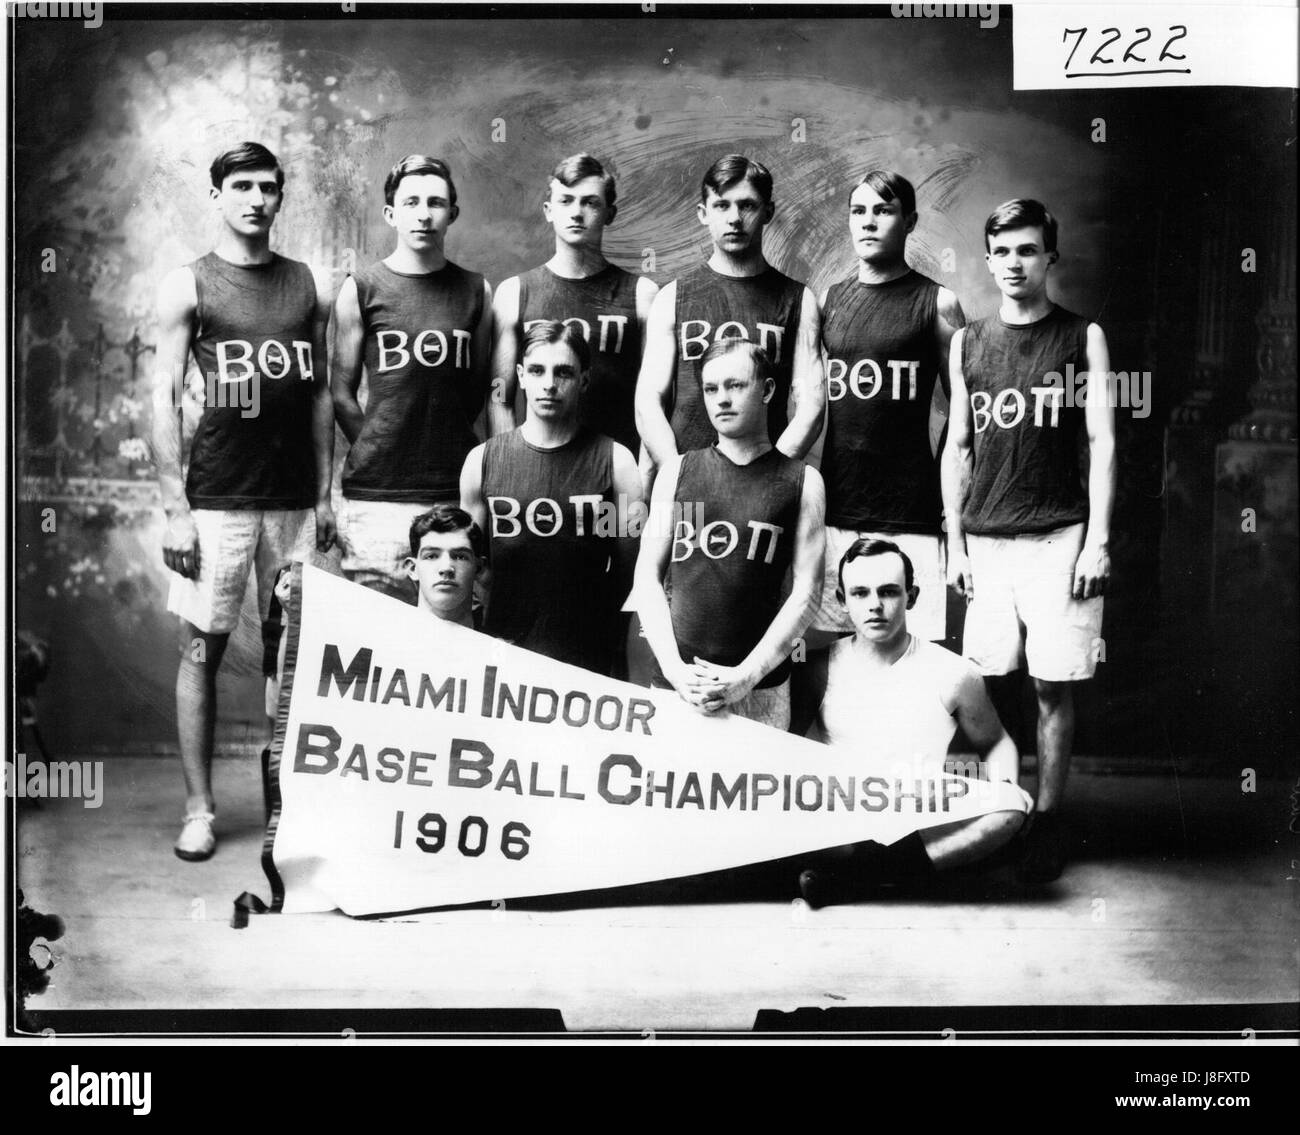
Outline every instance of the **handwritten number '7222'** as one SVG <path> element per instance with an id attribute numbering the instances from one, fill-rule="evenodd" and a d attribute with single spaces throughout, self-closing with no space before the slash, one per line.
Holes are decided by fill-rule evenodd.
<path id="1" fill-rule="evenodd" d="M 1118 28 L 1103 28 L 1100 34 L 1106 37 L 1089 58 L 1089 64 L 1111 65 L 1115 59 L 1101 55 L 1102 51 L 1121 37 L 1122 33 Z M 1167 40 L 1157 60 L 1159 62 L 1169 59 L 1183 61 L 1187 57 L 1169 51 L 1170 45 L 1187 35 L 1187 28 L 1182 25 L 1171 25 L 1167 30 L 1174 34 Z M 1133 53 L 1137 47 L 1151 39 L 1151 28 L 1139 27 L 1135 31 L 1143 34 L 1129 45 L 1121 59 L 1121 63 L 1132 61 L 1146 63 L 1147 58 Z M 1087 28 L 1067 29 L 1063 32 L 1063 43 L 1073 34 L 1078 38 L 1065 63 L 1065 69 L 1068 70 L 1075 54 L 1088 32 Z"/>

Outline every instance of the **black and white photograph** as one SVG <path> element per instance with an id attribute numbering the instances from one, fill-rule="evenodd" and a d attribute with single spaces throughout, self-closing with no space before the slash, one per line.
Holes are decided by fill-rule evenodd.
<path id="1" fill-rule="evenodd" d="M 1132 1044 L 1294 1045 L 1300 1034 L 1300 745 L 1296 717 L 1300 547 L 1296 387 L 1296 7 L 1284 4 L 8 4 L 6 884 L 8 1041 L 324 1042 Z M 1105 1108 L 1250 1106 L 1232 1060 L 1172 1082 L 1118 1076 Z M 134 1097 L 73 1068 L 48 1102 L 129 1105 Z"/>

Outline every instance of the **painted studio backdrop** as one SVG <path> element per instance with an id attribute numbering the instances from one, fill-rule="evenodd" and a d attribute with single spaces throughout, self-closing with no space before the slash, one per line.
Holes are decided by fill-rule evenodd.
<path id="1" fill-rule="evenodd" d="M 777 212 L 765 243 L 769 261 L 820 292 L 855 268 L 846 230 L 848 190 L 868 168 L 898 168 L 918 186 L 919 225 L 909 247 L 914 266 L 955 290 L 970 318 L 992 313 L 999 295 L 983 264 L 983 218 L 1013 195 L 1042 198 L 1062 223 L 1054 296 L 1107 330 L 1114 370 L 1146 374 L 1147 404 L 1116 409 L 1120 472 L 1102 664 L 1080 701 L 1078 751 L 1124 762 L 1278 769 L 1295 744 L 1296 526 L 1294 157 L 1286 147 L 1294 94 L 1275 90 L 1013 92 L 1010 9 L 994 29 L 966 19 L 842 19 L 680 18 L 632 6 L 618 19 L 321 19 L 106 21 L 95 30 L 70 20 L 14 21 L 14 328 L 17 521 L 15 623 L 50 642 L 53 663 L 37 705 L 51 753 L 165 751 L 174 745 L 175 625 L 166 613 L 161 520 L 148 446 L 157 280 L 207 251 L 216 235 L 206 170 L 214 154 L 245 138 L 264 141 L 286 165 L 286 204 L 272 235 L 277 251 L 332 269 L 337 277 L 392 250 L 381 215 L 383 178 L 395 159 L 414 150 L 444 157 L 456 177 L 461 213 L 447 240 L 450 258 L 497 283 L 548 258 L 552 237 L 539 212 L 549 170 L 562 155 L 591 150 L 618 176 L 619 216 L 605 238 L 610 258 L 666 284 L 707 253 L 707 236 L 693 216 L 701 173 L 720 154 L 740 150 L 773 169 Z M 251 592 L 222 675 L 220 742 L 250 745 L 261 738 L 260 641 Z"/>

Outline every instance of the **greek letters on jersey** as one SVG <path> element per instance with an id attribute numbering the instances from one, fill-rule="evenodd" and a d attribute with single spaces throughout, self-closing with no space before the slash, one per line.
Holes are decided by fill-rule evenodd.
<path id="1" fill-rule="evenodd" d="M 735 320 L 726 320 L 714 327 L 705 319 L 688 319 L 678 325 L 678 338 L 681 362 L 693 362 L 702 359 L 711 343 L 730 338 L 750 339 L 755 338 L 776 366 L 784 359 L 784 328 L 776 325 L 759 322 L 755 325 L 755 334 L 751 335 L 749 330 L 742 322 Z"/>
<path id="2" fill-rule="evenodd" d="M 614 501 L 612 440 L 583 428 L 567 445 L 546 450 L 529 444 L 518 429 L 488 440 L 483 450 L 482 493 L 487 505 L 492 582 L 484 628 L 487 633 L 547 656 L 607 675 L 612 672 L 621 598 L 615 595 L 609 567 L 613 546 L 607 524 L 600 523 L 601 503 Z"/>
<path id="3" fill-rule="evenodd" d="M 436 272 L 412 275 L 400 273 L 379 262 L 353 274 L 365 332 L 364 355 L 369 391 L 361 433 L 349 452 L 342 479 L 343 492 L 348 499 L 425 503 L 458 499 L 459 469 L 477 440 L 471 427 L 485 396 L 471 352 L 473 335 L 483 311 L 483 277 L 450 262 Z"/>
<path id="4" fill-rule="evenodd" d="M 525 502 L 510 496 L 488 496 L 490 534 L 507 539 L 524 535 L 525 530 L 534 537 L 551 537 L 564 534 L 566 530 L 578 537 L 588 536 L 611 537 L 618 534 L 616 519 L 618 512 L 601 492 L 574 494 L 566 500 L 538 497 Z"/>
<path id="5" fill-rule="evenodd" d="M 294 339 L 289 346 L 275 338 L 266 338 L 257 346 L 255 359 L 253 342 L 242 339 L 221 340 L 216 343 L 217 381 L 222 384 L 247 382 L 258 372 L 263 377 L 277 380 L 287 377 L 296 362 L 299 377 L 310 381 L 314 376 L 311 340 Z"/>
<path id="6" fill-rule="evenodd" d="M 1055 306 L 1048 315 L 1029 325 L 1012 325 L 995 316 L 972 323 L 963 334 L 962 365 L 971 408 L 973 443 L 973 473 L 961 520 L 966 532 L 1002 536 L 1043 532 L 1087 520 L 1088 506 L 1080 462 L 1080 444 L 1086 416 L 1082 405 L 1066 405 L 1064 385 L 1045 382 L 1046 374 L 1087 370 L 1087 320 Z"/>
<path id="7" fill-rule="evenodd" d="M 591 350 L 592 361 L 589 385 L 579 408 L 582 422 L 596 432 L 607 435 L 636 453 L 640 444 L 634 417 L 635 385 L 641 357 L 641 333 L 636 310 L 637 276 L 611 264 L 590 277 L 575 279 L 562 278 L 543 265 L 519 276 L 519 315 L 521 331 L 526 332 L 533 324 L 545 320 L 557 320 L 580 328 Z"/>
<path id="8" fill-rule="evenodd" d="M 856 274 L 828 289 L 823 322 L 823 339 L 828 357 L 828 424 L 822 469 L 827 491 L 827 524 L 846 529 L 939 534 L 942 508 L 938 464 L 930 449 L 929 422 L 932 395 L 940 364 L 936 324 L 939 285 L 911 269 L 899 279 L 876 285 L 861 283 Z"/>
<path id="9" fill-rule="evenodd" d="M 828 375 L 828 398 L 832 401 L 839 401 L 850 395 L 860 401 L 869 401 L 880 393 L 883 385 L 888 391 L 882 401 L 913 402 L 918 401 L 918 374 L 920 365 L 918 360 L 888 359 L 883 361 L 891 379 L 886 385 L 881 363 L 870 357 L 860 359 L 850 367 L 846 360 L 837 358 L 829 360 Z"/>
<path id="10" fill-rule="evenodd" d="M 982 433 L 992 425 L 1002 429 L 1017 429 L 1025 418 L 1028 408 L 1034 428 L 1058 428 L 1062 422 L 1060 413 L 1064 399 L 1064 388 L 1058 383 L 1031 387 L 1028 392 L 1014 388 L 1003 388 L 995 394 L 991 391 L 980 391 L 971 400 L 972 427 L 976 433 Z"/>
<path id="11" fill-rule="evenodd" d="M 804 465 L 772 449 L 743 467 L 733 463 L 714 446 L 684 453 L 674 496 L 679 505 L 667 578 L 674 632 L 681 658 L 687 662 L 698 656 L 723 666 L 739 665 L 761 639 L 782 604 L 781 588 L 791 565 L 802 494 Z M 788 662 L 775 669 L 758 684 L 764 688 L 780 684 L 788 675 Z"/>
<path id="12" fill-rule="evenodd" d="M 628 323 L 628 316 L 619 315 L 597 314 L 595 320 L 599 329 L 593 340 L 591 321 L 578 316 L 556 317 L 556 321 L 579 328 L 592 350 L 617 355 L 622 355 Z M 525 332 L 538 323 L 549 321 L 547 316 L 533 319 L 525 319 L 522 325 Z"/>
<path id="13" fill-rule="evenodd" d="M 737 554 L 751 561 L 759 560 L 766 564 L 772 564 L 786 531 L 782 526 L 751 518 L 746 522 L 744 532 L 730 520 L 714 520 L 697 525 L 691 519 L 677 519 L 673 535 L 671 562 L 676 563 L 688 560 L 697 553 L 715 561 Z"/>
<path id="14" fill-rule="evenodd" d="M 701 391 L 700 361 L 712 342 L 728 338 L 742 338 L 757 342 L 773 362 L 776 390 L 768 405 L 769 438 L 774 444 L 788 423 L 787 408 L 792 379 L 793 360 L 805 286 L 770 267 L 755 277 L 725 277 L 704 262 L 681 277 L 676 284 L 675 321 L 677 344 L 677 368 L 671 420 L 679 452 L 712 446 L 718 437 L 708 418 Z"/>
<path id="15" fill-rule="evenodd" d="M 226 261 L 212 252 L 191 264 L 197 299 L 193 347 L 208 395 L 191 447 L 186 489 L 191 507 L 232 510 L 306 509 L 314 504 L 316 479 L 312 434 L 313 376 L 312 334 L 317 297 L 313 274 L 305 264 L 273 254 L 269 263 L 243 266 Z"/>
<path id="16" fill-rule="evenodd" d="M 434 368 L 447 364 L 459 370 L 467 370 L 471 367 L 470 350 L 472 330 L 453 327 L 449 333 L 455 344 L 453 359 L 448 357 L 448 336 L 440 329 L 428 328 L 415 334 L 414 339 L 405 331 L 398 329 L 378 331 L 375 336 L 377 361 L 376 373 L 381 376 L 397 371 L 410 371 L 412 359 L 421 367 Z"/>

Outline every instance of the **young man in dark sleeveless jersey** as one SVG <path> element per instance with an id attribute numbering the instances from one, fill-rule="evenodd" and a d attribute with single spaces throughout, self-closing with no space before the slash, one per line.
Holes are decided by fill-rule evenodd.
<path id="1" fill-rule="evenodd" d="M 710 714 L 725 709 L 784 730 L 790 724 L 790 650 L 816 610 L 822 575 L 824 493 L 819 472 L 774 448 L 770 440 L 768 406 L 777 388 L 766 353 L 755 342 L 725 338 L 710 345 L 703 358 L 701 391 L 718 443 L 671 458 L 659 471 L 637 566 L 636 604 L 660 669 L 658 684 L 674 688 L 685 701 Z M 789 597 L 781 596 L 787 572 L 793 577 Z"/>
<path id="2" fill-rule="evenodd" d="M 222 222 L 214 251 L 164 277 L 159 292 L 159 346 L 154 398 L 153 444 L 167 526 L 163 547 L 164 563 L 173 573 L 167 608 L 180 616 L 182 636 L 177 688 L 178 734 L 187 795 L 184 824 L 174 851 L 185 860 L 203 860 L 215 851 L 211 764 L 216 713 L 216 675 L 241 607 L 251 568 L 256 574 L 261 618 L 267 620 L 276 570 L 292 559 L 309 560 L 332 547 L 336 528 L 330 502 L 333 449 L 333 413 L 326 370 L 325 333 L 329 311 L 328 287 L 305 264 L 282 257 L 269 249 L 269 231 L 283 203 L 283 172 L 275 156 L 258 143 L 246 142 L 213 160 L 211 196 Z M 182 483 L 182 390 L 191 351 L 204 380 L 204 408 L 191 444 L 187 475 Z"/>
<path id="3" fill-rule="evenodd" d="M 941 529 L 942 515 L 939 463 L 931 443 L 932 400 L 937 378 L 946 398 L 948 351 L 952 336 L 965 320 L 953 293 L 911 268 L 905 260 L 906 241 L 917 222 L 915 191 L 908 180 L 895 172 L 871 171 L 852 190 L 849 205 L 849 231 L 859 263 L 853 275 L 828 289 L 822 298 L 822 340 L 827 357 L 828 416 L 821 463 L 827 498 L 827 555 L 821 605 L 807 639 L 812 650 L 854 630 L 848 613 L 837 597 L 836 566 L 847 548 L 860 538 L 885 538 L 900 545 L 914 564 L 920 592 L 916 607 L 908 614 L 912 633 L 937 642 L 946 638 L 946 595 Z"/>
<path id="4" fill-rule="evenodd" d="M 638 276 L 608 261 L 603 252 L 604 233 L 617 215 L 615 179 L 594 156 L 582 152 L 559 161 L 550 177 L 541 211 L 554 232 L 554 254 L 545 264 L 503 281 L 497 288 L 494 306 L 493 394 L 489 406 L 489 425 L 493 435 L 514 429 L 520 396 L 516 374 L 524 333 L 539 321 L 555 320 L 578 327 L 587 341 L 592 360 L 589 384 L 580 404 L 581 422 L 594 432 L 608 436 L 637 456 L 642 448 L 635 421 L 634 400 L 648 314 L 659 287 L 647 277 Z M 617 669 L 620 677 L 626 669 L 633 680 L 646 680 L 650 663 L 644 641 L 635 630 L 628 641 L 628 660 Z"/>
<path id="5" fill-rule="evenodd" d="M 517 376 L 527 398 L 528 414 L 523 424 L 476 447 L 468 455 L 461 474 L 461 505 L 488 534 L 491 578 L 483 631 L 557 660 L 610 676 L 615 672 L 621 607 L 628 592 L 643 514 L 638 466 L 629 449 L 581 424 L 579 405 L 589 377 L 590 355 L 586 339 L 575 325 L 545 320 L 526 331 Z"/>
<path id="6" fill-rule="evenodd" d="M 1012 674 L 1026 663 L 1037 696 L 1038 805 L 1027 834 L 1026 878 L 1047 882 L 1060 876 L 1066 856 L 1060 809 L 1074 736 L 1073 683 L 1093 675 L 1101 636 L 1103 597 L 1110 574 L 1108 544 L 1115 485 L 1114 415 L 1107 384 L 1110 357 L 1101 327 L 1054 304 L 1048 295 L 1048 272 L 1057 259 L 1057 220 L 1037 201 L 1018 198 L 998 207 L 985 223 L 986 261 L 1003 297 L 998 315 L 974 322 L 954 337 L 951 350 L 952 411 L 943 467 L 943 491 L 949 538 L 948 580 L 968 601 L 963 651 L 987 677 Z M 1079 458 L 1080 434 L 1086 432 L 1089 455 L 1086 488 Z M 1090 374 L 1085 393 L 1067 385 L 1066 375 Z"/>
<path id="7" fill-rule="evenodd" d="M 518 276 L 509 277 L 498 286 L 494 303 L 493 396 L 488 408 L 492 435 L 514 429 L 518 384 L 515 377 L 524 335 L 536 322 L 555 320 L 578 327 L 587 341 L 592 360 L 589 384 L 580 408 L 582 424 L 637 453 L 640 447 L 634 415 L 634 398 L 647 317 L 658 287 L 649 277 L 638 276 L 608 261 L 603 252 L 603 235 L 617 214 L 615 180 L 593 155 L 582 153 L 562 159 L 552 172 L 541 211 L 554 231 L 554 254 L 546 263 Z"/>
<path id="8" fill-rule="evenodd" d="M 457 192 L 449 168 L 437 158 L 412 153 L 393 166 L 384 183 L 384 218 L 397 235 L 393 253 L 345 280 L 335 304 L 333 395 L 337 421 L 351 445 L 342 476 L 343 506 L 338 520 L 344 574 L 357 582 L 408 600 L 414 596 L 405 563 L 409 523 L 436 502 L 458 502 L 460 468 L 478 439 L 472 426 L 484 404 L 491 330 L 490 288 L 483 277 L 446 259 L 446 232 L 458 215 Z M 363 360 L 368 380 L 368 397 L 364 411 L 357 399 Z"/>
<path id="9" fill-rule="evenodd" d="M 637 425 L 653 466 L 660 468 L 678 454 L 713 445 L 717 437 L 700 393 L 702 359 L 711 343 L 726 338 L 743 338 L 762 348 L 771 360 L 774 392 L 768 407 L 768 441 L 787 456 L 802 460 L 821 434 L 826 397 L 820 356 L 820 322 L 816 299 L 811 290 L 770 266 L 763 253 L 762 234 L 774 215 L 771 173 L 763 166 L 740 155 L 728 155 L 716 161 L 703 178 L 697 216 L 712 237 L 711 257 L 662 289 L 651 308 L 644 359 L 636 388 Z"/>

